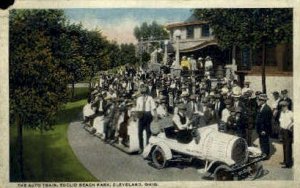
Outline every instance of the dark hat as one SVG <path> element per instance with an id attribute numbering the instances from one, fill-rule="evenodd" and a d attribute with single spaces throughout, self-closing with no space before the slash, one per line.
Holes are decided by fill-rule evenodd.
<path id="1" fill-rule="evenodd" d="M 209 108 L 213 108 L 215 106 L 211 103 L 207 103 L 207 107 Z"/>
<path id="2" fill-rule="evenodd" d="M 217 99 L 221 98 L 221 95 L 218 93 L 213 96 Z"/>
<path id="3" fill-rule="evenodd" d="M 261 91 L 257 91 L 256 90 L 255 95 L 259 95 L 263 93 Z"/>
<path id="4" fill-rule="evenodd" d="M 267 94 L 262 93 L 262 94 L 259 95 L 258 99 L 261 100 L 265 101 L 268 100 Z"/>
<path id="5" fill-rule="evenodd" d="M 227 105 L 231 105 L 232 104 L 232 100 L 228 98 L 223 102 Z"/>
<path id="6" fill-rule="evenodd" d="M 249 85 L 250 83 L 251 82 L 247 81 L 246 80 L 245 85 Z"/>
<path id="7" fill-rule="evenodd" d="M 281 94 L 287 94 L 288 93 L 287 89 L 285 89 L 281 91 Z"/>
<path id="8" fill-rule="evenodd" d="M 234 107 L 230 107 L 228 110 L 231 112 L 236 112 L 236 109 Z"/>
<path id="9" fill-rule="evenodd" d="M 237 113 L 241 113 L 242 112 L 242 108 L 240 107 L 236 107 L 235 110 Z"/>
<path id="10" fill-rule="evenodd" d="M 275 91 L 271 93 L 274 94 L 272 95 L 279 96 L 279 92 L 277 91 Z"/>

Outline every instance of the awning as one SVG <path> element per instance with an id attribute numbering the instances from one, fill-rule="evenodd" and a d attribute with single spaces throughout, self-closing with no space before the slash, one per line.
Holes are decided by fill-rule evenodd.
<path id="1" fill-rule="evenodd" d="M 218 44 L 216 40 L 208 40 L 210 41 L 206 41 L 195 46 L 189 48 L 183 49 L 180 50 L 180 53 L 185 53 L 192 52 L 203 49 L 204 48 L 209 46 L 216 45 L 218 46 Z"/>

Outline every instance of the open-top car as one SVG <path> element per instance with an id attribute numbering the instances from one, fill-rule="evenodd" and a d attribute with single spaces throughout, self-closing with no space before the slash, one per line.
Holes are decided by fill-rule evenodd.
<path id="1" fill-rule="evenodd" d="M 214 180 L 235 180 L 243 178 L 249 178 L 254 179 L 261 175 L 263 168 L 260 162 L 265 157 L 258 148 L 248 147 L 246 141 L 242 138 L 232 135 L 224 133 L 218 131 L 218 125 L 216 124 L 193 129 L 188 131 L 184 139 L 180 139 L 174 135 L 170 136 L 166 130 L 155 135 L 150 138 L 149 143 L 144 150 L 143 157 L 151 160 L 154 166 L 159 169 L 167 167 L 169 162 L 173 161 L 177 161 L 181 159 L 199 159 L 205 162 L 205 166 L 203 170 L 203 176 L 209 176 L 214 175 Z"/>

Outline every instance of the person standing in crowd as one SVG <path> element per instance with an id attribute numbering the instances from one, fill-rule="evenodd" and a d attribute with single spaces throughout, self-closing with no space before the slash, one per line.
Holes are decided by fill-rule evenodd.
<path id="1" fill-rule="evenodd" d="M 205 59 L 205 65 L 204 63 L 205 71 L 206 72 L 210 72 L 213 68 L 213 64 L 212 60 L 210 56 L 207 56 Z"/>
<path id="2" fill-rule="evenodd" d="M 222 112 L 225 107 L 225 104 L 223 99 L 222 101 L 221 95 L 217 93 L 216 95 L 215 93 L 215 100 L 214 109 L 216 117 L 217 122 L 219 122 L 221 120 Z"/>
<path id="3" fill-rule="evenodd" d="M 203 58 L 201 57 L 198 58 L 197 66 L 199 70 L 202 70 L 204 68 L 203 63 Z"/>
<path id="4" fill-rule="evenodd" d="M 186 70 L 184 71 L 189 70 L 191 69 L 191 66 L 189 62 L 186 57 L 187 56 L 183 56 L 182 59 L 181 63 L 180 63 L 182 70 Z"/>
<path id="5" fill-rule="evenodd" d="M 116 98 L 112 98 L 111 96 L 106 96 L 105 100 L 107 103 L 106 108 L 105 106 L 104 119 L 104 129 L 105 137 L 104 139 L 105 143 L 109 143 L 110 141 L 114 140 L 113 135 L 114 137 L 114 126 L 113 124 L 115 115 L 116 107 Z"/>
<path id="6" fill-rule="evenodd" d="M 242 95 L 246 93 L 246 92 L 250 90 L 250 83 L 251 82 L 247 81 L 244 83 L 244 87 L 242 89 Z"/>
<path id="7" fill-rule="evenodd" d="M 282 164 L 285 165 L 283 168 L 290 168 L 293 166 L 292 153 L 293 132 L 293 127 L 294 123 L 293 118 L 293 112 L 288 109 L 288 107 L 289 103 L 286 101 L 281 101 L 280 104 L 282 108 L 281 110 L 279 122 L 280 122 L 280 125 L 283 138 L 283 149 L 284 159 Z"/>
<path id="8" fill-rule="evenodd" d="M 191 68 L 193 76 L 194 75 L 196 70 L 197 70 L 197 64 L 195 58 L 194 60 L 194 55 L 191 55 L 190 60 Z"/>
<path id="9" fill-rule="evenodd" d="M 157 117 L 158 119 L 162 119 L 166 117 L 167 115 L 168 117 L 168 113 L 166 103 L 166 97 L 162 95 L 162 96 L 159 97 L 156 102 L 157 102 L 157 108 L 156 106 L 157 111 L 156 109 L 157 113 Z"/>
<path id="10" fill-rule="evenodd" d="M 256 130 L 259 137 L 259 140 L 261 151 L 266 155 L 265 160 L 268 160 L 270 157 L 270 144 L 269 137 L 271 133 L 272 123 L 272 115 L 273 117 L 272 111 L 268 104 L 266 103 L 268 99 L 267 95 L 265 94 L 260 94 L 257 102 L 259 108 L 257 113 L 256 120 Z"/>
<path id="11" fill-rule="evenodd" d="M 143 134 L 144 129 L 146 132 L 146 143 L 148 144 L 149 139 L 151 135 L 150 125 L 153 119 L 153 115 L 154 115 L 154 117 L 155 121 L 157 117 L 156 110 L 156 105 L 154 100 L 151 96 L 147 94 L 147 87 L 146 85 L 142 85 L 140 89 L 141 91 L 141 96 L 137 98 L 137 102 L 136 111 L 138 111 L 140 113 L 138 129 L 138 133 L 140 150 L 138 153 L 140 154 L 143 152 L 144 146 L 143 139 L 144 141 Z"/>
<path id="12" fill-rule="evenodd" d="M 288 97 L 288 92 L 285 88 L 285 90 L 282 90 L 281 93 L 282 96 L 280 102 L 279 100 L 279 104 L 281 101 L 286 101 L 288 104 L 288 109 L 290 110 L 294 109 L 293 108 L 292 100 Z M 282 108 L 280 107 L 279 107 L 280 109 Z"/>
<path id="13" fill-rule="evenodd" d="M 254 124 L 256 116 L 257 102 L 252 90 L 248 90 L 245 94 L 245 103 L 247 120 L 246 133 L 246 139 L 248 146 L 252 146 L 252 133 L 254 128 Z"/>
<path id="14" fill-rule="evenodd" d="M 232 105 L 232 100 L 229 98 L 224 101 L 225 105 L 226 108 L 223 109 L 221 115 L 221 121 L 225 122 L 225 124 L 228 120 L 229 115 L 230 117 L 230 109 Z"/>
<path id="15" fill-rule="evenodd" d="M 279 107 L 279 102 L 281 99 L 278 91 L 274 91 L 272 94 L 273 94 L 274 101 L 271 107 L 272 107 L 273 116 L 272 127 L 272 136 L 273 138 L 277 138 L 278 140 L 279 136 L 279 127 L 280 129 L 279 122 L 279 118 L 280 114 Z"/>

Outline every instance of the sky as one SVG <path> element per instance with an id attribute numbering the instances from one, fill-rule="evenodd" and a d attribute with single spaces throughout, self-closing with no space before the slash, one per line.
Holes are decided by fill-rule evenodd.
<path id="1" fill-rule="evenodd" d="M 114 40 L 120 43 L 136 43 L 136 40 L 133 34 L 133 30 L 135 26 L 140 26 L 144 22 L 150 23 L 155 20 L 157 23 L 162 24 L 185 21 L 191 14 L 190 9 L 143 9 L 129 8 L 119 9 L 115 8 L 113 9 L 65 9 L 65 13 L 67 17 L 71 23 L 82 23 L 83 27 L 90 30 L 95 29 L 100 29 L 103 35 L 107 37 L 108 40 Z"/>

